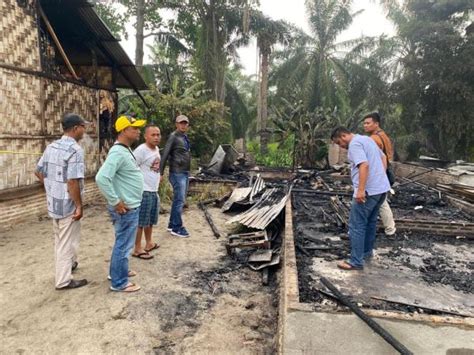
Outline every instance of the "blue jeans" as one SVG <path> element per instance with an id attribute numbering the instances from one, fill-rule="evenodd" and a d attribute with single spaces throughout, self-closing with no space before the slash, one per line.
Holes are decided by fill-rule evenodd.
<path id="1" fill-rule="evenodd" d="M 364 259 L 372 256 L 375 242 L 377 218 L 380 207 L 386 198 L 386 193 L 366 197 L 366 202 L 361 204 L 357 203 L 353 198 L 350 214 L 349 225 L 349 233 L 351 245 L 351 253 L 350 264 L 356 267 L 363 267 Z"/>
<path id="2" fill-rule="evenodd" d="M 129 259 L 132 250 L 134 246 L 137 231 L 139 215 L 139 208 L 132 209 L 124 214 L 118 214 L 112 206 L 107 206 L 108 210 L 112 219 L 115 231 L 115 243 L 113 247 L 110 265 L 110 269 L 109 273 L 111 278 L 111 287 L 118 289 L 122 289 L 126 287 L 128 283 Z"/>
<path id="3" fill-rule="evenodd" d="M 181 217 L 184 204 L 187 192 L 188 186 L 189 172 L 184 172 L 182 173 L 170 173 L 169 180 L 173 188 L 173 200 L 171 210 L 170 219 L 168 227 L 175 231 L 176 231 L 183 227 L 182 217 Z"/>

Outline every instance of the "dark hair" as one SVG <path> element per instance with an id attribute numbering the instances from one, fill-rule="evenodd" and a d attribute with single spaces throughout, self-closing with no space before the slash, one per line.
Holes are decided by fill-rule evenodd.
<path id="1" fill-rule="evenodd" d="M 61 120 L 61 124 L 64 131 L 64 132 L 68 132 L 72 130 L 75 126 L 82 125 L 86 124 L 87 122 L 79 115 L 75 113 L 65 113 Z"/>
<path id="2" fill-rule="evenodd" d="M 148 129 L 149 128 L 155 127 L 159 129 L 159 128 L 156 124 L 152 123 L 147 124 L 144 128 L 144 132 L 146 132 Z"/>
<path id="3" fill-rule="evenodd" d="M 370 118 L 374 121 L 373 122 L 379 123 L 379 126 L 381 122 L 381 118 L 378 112 L 373 112 L 368 114 L 363 117 L 364 121 L 366 118 Z"/>
<path id="4" fill-rule="evenodd" d="M 341 137 L 344 134 L 351 134 L 351 132 L 346 128 L 341 126 L 334 129 L 331 135 L 331 140 L 337 139 Z"/>

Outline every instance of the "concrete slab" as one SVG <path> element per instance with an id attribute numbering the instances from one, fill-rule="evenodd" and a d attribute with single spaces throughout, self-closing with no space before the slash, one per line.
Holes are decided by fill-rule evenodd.
<path id="1" fill-rule="evenodd" d="M 280 277 L 280 304 L 278 326 L 278 353 L 283 354 L 378 354 L 395 354 L 398 352 L 356 316 L 350 313 L 331 313 L 315 312 L 310 304 L 299 303 L 298 271 L 297 270 L 293 231 L 291 197 L 287 202 L 285 214 L 285 228 L 283 234 L 282 255 L 283 259 Z M 372 317 L 406 347 L 416 354 L 444 354 L 455 355 L 474 354 L 474 318 L 469 318 L 429 315 L 415 313 L 411 314 L 400 312 L 365 309 L 366 314 Z"/>
<path id="2" fill-rule="evenodd" d="M 295 311 L 287 315 L 285 327 L 285 343 L 282 350 L 283 354 L 374 354 L 397 354 L 396 350 L 384 340 L 355 315 Z M 474 331 L 450 326 L 434 327 L 423 323 L 394 321 L 385 319 L 377 319 L 378 323 L 388 331 L 399 341 L 415 354 L 444 354 L 455 349 L 470 349 L 474 354 Z"/>

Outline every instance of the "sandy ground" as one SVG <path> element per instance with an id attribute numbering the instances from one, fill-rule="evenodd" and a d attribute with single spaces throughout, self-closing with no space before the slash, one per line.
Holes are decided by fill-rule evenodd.
<path id="1" fill-rule="evenodd" d="M 225 238 L 215 239 L 200 210 L 193 205 L 185 214 L 186 225 L 192 236 L 188 239 L 173 238 L 165 229 L 169 215 L 160 215 L 159 225 L 154 232 L 154 237 L 161 247 L 154 252 L 155 258 L 149 262 L 131 257 L 131 268 L 139 273 L 133 280 L 143 287 L 139 292 L 130 294 L 111 292 L 106 278 L 113 239 L 112 227 L 102 204 L 87 207 L 82 224 L 82 234 L 79 265 L 74 278 L 87 278 L 91 284 L 79 289 L 62 291 L 54 290 L 53 238 L 51 221 L 46 218 L 19 225 L 9 231 L 0 234 L 0 271 L 1 277 L 0 310 L 0 353 L 10 354 L 35 353 L 61 354 L 136 353 L 181 354 L 186 353 L 239 354 L 261 354 L 274 352 L 277 314 L 276 294 L 272 288 L 261 286 L 261 275 L 235 263 L 225 254 Z M 223 230 L 227 216 L 214 207 L 210 211 L 217 225 Z"/>

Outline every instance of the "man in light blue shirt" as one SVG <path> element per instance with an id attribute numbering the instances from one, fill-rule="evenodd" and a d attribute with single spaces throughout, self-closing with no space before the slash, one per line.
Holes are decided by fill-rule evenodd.
<path id="1" fill-rule="evenodd" d="M 129 269 L 129 258 L 134 245 L 138 226 L 140 205 L 143 191 L 143 175 L 138 166 L 130 146 L 140 138 L 140 128 L 147 122 L 143 120 L 137 120 L 133 117 L 121 116 L 116 121 L 115 128 L 118 133 L 117 140 L 109 152 L 106 160 L 96 175 L 96 182 L 100 190 L 107 200 L 108 208 L 115 230 L 115 241 L 111 258 L 109 276 L 111 283 L 110 290 L 120 292 L 132 292 L 140 290 L 140 286 L 130 282 L 128 278 L 137 274 Z"/>
<path id="2" fill-rule="evenodd" d="M 343 148 L 348 149 L 348 156 L 351 168 L 351 177 L 354 189 L 354 197 L 352 203 L 349 222 L 349 232 L 351 243 L 351 256 L 349 261 L 343 261 L 338 264 L 338 267 L 344 270 L 363 270 L 364 260 L 372 257 L 376 234 L 376 228 L 377 218 L 380 207 L 385 200 L 386 194 L 390 189 L 390 184 L 386 175 L 386 157 L 371 138 L 366 136 L 355 135 L 343 127 L 338 127 L 333 132 L 330 139 L 336 144 Z"/>

